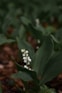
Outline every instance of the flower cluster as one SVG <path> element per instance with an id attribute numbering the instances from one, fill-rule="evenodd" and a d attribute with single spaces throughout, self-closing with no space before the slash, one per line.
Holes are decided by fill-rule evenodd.
<path id="1" fill-rule="evenodd" d="M 25 63 L 24 68 L 31 70 L 30 66 L 29 68 L 31 61 L 31 59 L 29 55 L 29 51 L 25 49 L 21 49 L 22 54 L 24 63 Z"/>

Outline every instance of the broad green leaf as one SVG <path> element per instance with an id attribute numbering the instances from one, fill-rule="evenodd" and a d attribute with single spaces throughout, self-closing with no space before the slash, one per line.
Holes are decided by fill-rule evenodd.
<path id="1" fill-rule="evenodd" d="M 15 42 L 16 41 L 12 39 L 8 39 L 4 36 L 6 35 L 0 34 L 0 45 L 4 44 L 9 43 Z"/>
<path id="2" fill-rule="evenodd" d="M 32 81 L 33 80 L 31 76 L 27 73 L 25 72 L 20 71 L 10 76 L 13 78 L 18 79 L 22 79 L 24 81 Z"/>
<path id="3" fill-rule="evenodd" d="M 20 39 L 23 39 L 25 36 L 26 29 L 25 28 L 22 24 L 19 30 L 19 35 Z"/>
<path id="4" fill-rule="evenodd" d="M 20 51 L 22 50 L 20 49 L 25 49 L 29 51 L 29 55 L 31 58 L 32 60 L 33 58 L 33 57 L 35 53 L 34 54 L 34 49 L 32 48 L 30 44 L 28 44 L 25 40 L 21 40 L 21 39 L 17 37 L 16 40 L 17 38 L 17 43 Z"/>
<path id="5" fill-rule="evenodd" d="M 56 36 L 53 36 L 52 34 L 50 35 L 55 43 L 60 44 L 60 43 L 59 39 L 58 41 L 57 38 L 54 37 Z"/>
<path id="6" fill-rule="evenodd" d="M 29 25 L 31 22 L 28 18 L 24 17 L 21 17 L 21 22 L 25 25 Z"/>
<path id="7" fill-rule="evenodd" d="M 41 31 L 39 29 L 32 26 L 29 26 L 29 30 L 28 28 L 29 32 L 33 35 L 31 36 L 34 36 L 34 38 L 39 39 L 42 43 L 44 39 L 44 34 L 43 36 L 44 30 L 42 26 Z"/>
<path id="8" fill-rule="evenodd" d="M 44 35 L 45 35 L 45 29 L 40 25 L 37 26 L 33 28 L 39 31 Z"/>
<path id="9" fill-rule="evenodd" d="M 17 63 L 15 61 L 16 68 L 17 66 L 18 71 L 22 71 L 25 72 L 30 75 L 35 82 L 39 83 L 36 72 L 34 71 L 29 70 L 23 67 Z"/>
<path id="10" fill-rule="evenodd" d="M 38 93 L 47 93 L 45 92 L 50 93 L 56 93 L 55 89 L 49 88 L 47 86 L 43 85 L 40 87 L 40 92 Z"/>
<path id="11" fill-rule="evenodd" d="M 36 73 L 42 76 L 43 73 L 46 65 L 47 65 L 48 61 L 50 58 L 53 52 L 53 43 L 51 37 L 46 37 L 46 38 L 43 44 L 42 45 L 38 50 L 35 55 L 34 59 L 32 63 L 32 68 L 33 66 L 34 71 L 38 72 Z"/>
<path id="12" fill-rule="evenodd" d="M 45 35 L 48 35 L 55 32 L 56 30 L 54 27 L 50 26 L 49 25 L 46 29 L 46 31 Z"/>
<path id="13" fill-rule="evenodd" d="M 9 3 L 8 5 L 8 9 L 12 9 L 16 7 L 15 6 L 14 3 Z"/>
<path id="14" fill-rule="evenodd" d="M 61 43 L 62 41 L 62 28 L 58 29 L 56 33 L 55 32 L 55 36 Z"/>
<path id="15" fill-rule="evenodd" d="M 62 53 L 59 53 L 55 55 L 51 58 L 46 66 L 44 73 L 42 77 L 41 84 L 43 84 L 51 80 L 57 76 L 61 73 L 62 73 Z"/>
<path id="16" fill-rule="evenodd" d="M 60 14 L 59 17 L 59 21 L 61 24 L 62 20 L 62 14 Z"/>

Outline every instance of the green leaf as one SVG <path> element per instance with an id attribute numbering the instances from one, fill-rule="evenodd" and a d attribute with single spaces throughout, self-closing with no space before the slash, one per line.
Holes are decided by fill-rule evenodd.
<path id="1" fill-rule="evenodd" d="M 19 35 L 20 39 L 23 39 L 25 37 L 25 33 L 26 31 L 24 25 L 21 25 L 20 29 L 19 30 Z"/>
<path id="2" fill-rule="evenodd" d="M 50 88 L 46 87 L 48 86 L 42 85 L 40 88 L 40 92 L 38 93 L 56 93 L 54 89 Z"/>
<path id="3" fill-rule="evenodd" d="M 62 14 L 60 14 L 59 17 L 59 22 L 62 23 Z"/>
<path id="4" fill-rule="evenodd" d="M 55 36 L 61 43 L 62 41 L 62 28 L 58 29 L 56 33 L 55 32 Z"/>
<path id="5" fill-rule="evenodd" d="M 8 9 L 10 9 L 10 10 L 14 8 L 15 8 L 15 7 L 14 3 L 9 3 L 8 5 Z"/>
<path id="6" fill-rule="evenodd" d="M 53 43 L 51 39 L 51 37 L 47 37 L 41 47 L 40 47 L 35 55 L 34 59 L 32 63 L 32 66 L 35 72 L 36 70 L 37 74 L 42 75 L 44 71 L 45 67 L 48 62 L 48 61 L 50 58 L 52 54 L 53 50 Z"/>
<path id="7" fill-rule="evenodd" d="M 34 29 L 40 31 L 44 36 L 45 34 L 45 30 L 41 25 L 37 25 L 39 26 L 34 27 Z"/>
<path id="8" fill-rule="evenodd" d="M 8 39 L 4 36 L 6 35 L 0 34 L 0 45 L 4 44 L 9 43 L 15 42 L 16 41 L 12 39 Z"/>
<path id="9" fill-rule="evenodd" d="M 60 41 L 56 40 L 58 39 L 54 37 L 56 36 L 53 36 L 52 34 L 50 35 L 55 43 L 60 44 Z"/>
<path id="10" fill-rule="evenodd" d="M 43 84 L 51 80 L 57 76 L 61 73 L 62 73 L 62 53 L 57 53 L 59 54 L 53 55 L 53 56 L 49 61 L 47 65 L 46 66 L 44 73 L 42 77 L 41 84 Z"/>
<path id="11" fill-rule="evenodd" d="M 18 79 L 22 79 L 24 81 L 32 81 L 33 80 L 31 76 L 25 72 L 20 71 L 10 76 L 13 78 Z"/>
<path id="12" fill-rule="evenodd" d="M 46 31 L 45 35 L 48 35 L 55 32 L 56 30 L 54 27 L 50 26 L 49 25 L 46 29 Z"/>
<path id="13" fill-rule="evenodd" d="M 29 31 L 32 35 L 33 36 L 37 39 L 40 39 L 41 42 L 43 42 L 44 36 L 43 37 L 44 31 L 43 27 L 42 26 L 40 30 L 40 27 L 38 30 L 38 27 L 33 27 L 32 25 L 28 27 L 30 28 L 28 29 Z"/>
<path id="14" fill-rule="evenodd" d="M 23 16 L 22 18 L 21 16 L 21 22 L 25 25 L 27 26 L 28 25 L 32 22 L 27 18 Z"/>
<path id="15" fill-rule="evenodd" d="M 39 83 L 36 72 L 34 71 L 29 70 L 23 67 L 17 63 L 15 61 L 16 68 L 17 66 L 18 71 L 22 71 L 25 72 L 30 75 L 35 82 Z"/>

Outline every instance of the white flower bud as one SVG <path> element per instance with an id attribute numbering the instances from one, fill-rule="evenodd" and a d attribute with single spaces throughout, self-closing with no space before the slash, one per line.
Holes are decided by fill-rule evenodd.
<path id="1" fill-rule="evenodd" d="M 30 55 L 26 54 L 26 58 L 27 57 Z"/>
<path id="2" fill-rule="evenodd" d="M 23 57 L 23 60 L 27 60 L 27 57 Z"/>
<path id="3" fill-rule="evenodd" d="M 32 70 L 30 67 L 29 70 Z"/>
<path id="4" fill-rule="evenodd" d="M 27 65 L 30 65 L 30 62 L 28 62 Z"/>
<path id="5" fill-rule="evenodd" d="M 29 53 L 27 49 L 25 52 L 27 55 Z"/>
<path id="6" fill-rule="evenodd" d="M 37 42 L 40 43 L 40 40 L 38 38 Z"/>
<path id="7" fill-rule="evenodd" d="M 27 60 L 24 60 L 24 63 L 27 63 Z"/>
<path id="8" fill-rule="evenodd" d="M 21 52 L 25 52 L 25 49 L 21 49 Z"/>
<path id="9" fill-rule="evenodd" d="M 22 55 L 24 58 L 26 56 L 24 52 Z"/>
<path id="10" fill-rule="evenodd" d="M 28 61 L 31 62 L 31 58 L 29 57 L 28 56 Z"/>
<path id="11" fill-rule="evenodd" d="M 24 68 L 28 69 L 28 66 L 26 65 L 24 65 Z"/>
<path id="12" fill-rule="evenodd" d="M 36 49 L 39 49 L 39 46 L 37 46 Z"/>

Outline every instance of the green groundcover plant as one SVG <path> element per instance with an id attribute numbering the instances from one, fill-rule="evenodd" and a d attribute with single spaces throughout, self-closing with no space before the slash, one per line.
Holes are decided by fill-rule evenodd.
<path id="1" fill-rule="evenodd" d="M 24 61 L 26 64 L 24 67 L 17 63 L 16 60 L 15 61 L 13 57 L 12 59 L 14 62 L 18 70 L 18 72 L 14 74 L 13 74 L 9 77 L 16 79 L 20 79 L 22 80 L 24 84 L 24 88 L 22 92 L 31 93 L 46 93 L 44 92 L 51 93 L 55 93 L 55 91 L 54 89 L 50 89 L 44 84 L 46 83 L 49 81 L 50 81 L 61 73 L 62 73 L 62 26 L 61 28 L 62 22 L 62 1 L 60 0 L 46 0 L 16 0 L 18 1 L 12 0 L 1 0 L 0 3 L 0 45 L 6 44 L 9 43 L 17 43 L 18 48 L 21 55 L 22 54 L 24 54 L 25 58 Z M 37 46 L 37 50 L 35 51 L 31 44 L 26 40 L 26 34 L 29 33 L 30 33 L 31 36 L 34 37 L 37 42 L 38 42 L 39 46 Z M 34 85 L 33 86 L 31 89 L 27 86 L 27 82 L 33 82 Z M 2 93 L 1 82 L 0 84 L 0 93 Z M 20 55 L 18 56 L 21 57 Z"/>

